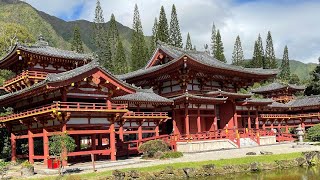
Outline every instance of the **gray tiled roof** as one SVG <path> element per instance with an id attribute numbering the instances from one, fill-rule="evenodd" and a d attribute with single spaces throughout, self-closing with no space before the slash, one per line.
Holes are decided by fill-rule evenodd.
<path id="1" fill-rule="evenodd" d="M 173 60 L 168 63 L 162 65 L 158 65 L 153 67 L 147 68 L 148 64 L 150 64 L 152 59 L 150 59 L 146 67 L 123 75 L 117 76 L 118 77 L 122 79 L 126 79 L 138 76 L 145 74 L 147 74 L 166 67 L 172 63 L 179 60 L 181 57 L 185 55 L 190 57 L 194 60 L 202 64 L 216 68 L 234 71 L 241 72 L 249 74 L 266 75 L 274 75 L 278 73 L 278 70 L 272 69 L 249 68 L 239 67 L 241 66 L 236 66 L 224 63 L 218 60 L 217 60 L 206 53 L 197 51 L 186 50 L 168 45 L 159 41 L 158 42 L 158 46 L 157 50 L 161 49 L 163 51 L 173 58 L 175 59 Z"/>
<path id="2" fill-rule="evenodd" d="M 138 89 L 136 93 L 130 94 L 125 95 L 112 98 L 113 101 L 127 101 L 144 102 L 150 102 L 161 103 L 165 103 L 169 104 L 173 103 L 173 100 L 168 99 L 164 97 L 158 95 L 154 93 L 152 89 Z"/>
<path id="3" fill-rule="evenodd" d="M 220 98 L 208 97 L 196 95 L 188 93 L 185 93 L 181 95 L 176 97 L 170 98 L 171 100 L 175 100 L 188 97 L 189 98 L 200 99 L 207 100 L 212 101 L 210 100 L 217 101 L 224 101 L 228 99 L 226 98 Z"/>
<path id="4" fill-rule="evenodd" d="M 242 102 L 255 103 L 270 103 L 270 104 L 274 102 L 272 99 L 267 99 L 261 98 L 263 99 L 253 98 L 247 98 Z"/>
<path id="5" fill-rule="evenodd" d="M 251 94 L 235 93 L 223 91 L 219 89 L 218 91 L 211 91 L 206 93 L 206 95 L 210 95 L 223 96 L 235 96 L 246 97 L 250 97 L 253 95 Z"/>
<path id="6" fill-rule="evenodd" d="M 17 50 L 21 50 L 37 54 L 42 55 L 61 58 L 79 60 L 89 60 L 87 61 L 94 59 L 94 58 L 92 54 L 83 54 L 72 51 L 64 50 L 49 46 L 47 43 L 39 42 L 39 40 L 36 44 L 29 46 L 30 45 L 17 44 L 13 47 L 11 51 L 2 59 L 1 58 L 0 62 L 5 61 L 8 56 L 13 53 Z"/>
<path id="7" fill-rule="evenodd" d="M 305 107 L 316 106 L 320 106 L 320 95 L 315 95 L 317 96 L 306 96 L 300 97 L 296 99 L 292 100 L 287 103 L 283 104 L 283 103 L 274 102 L 268 107 L 281 108 L 296 108 Z"/>
<path id="8" fill-rule="evenodd" d="M 277 82 L 273 82 L 273 83 L 251 90 L 251 92 L 256 93 L 266 92 L 270 91 L 277 90 L 285 88 L 289 88 L 297 90 L 299 90 L 303 91 L 305 88 L 305 86 L 301 86 L 290 84 L 284 84 Z"/>

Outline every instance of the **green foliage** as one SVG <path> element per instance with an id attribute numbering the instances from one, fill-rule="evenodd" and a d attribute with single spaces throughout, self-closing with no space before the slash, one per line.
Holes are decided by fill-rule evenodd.
<path id="1" fill-rule="evenodd" d="M 289 61 L 288 50 L 287 46 L 285 46 L 284 51 L 283 57 L 280 69 L 281 70 L 279 76 L 279 78 L 283 80 L 287 80 L 287 82 L 290 78 L 290 68 Z"/>
<path id="2" fill-rule="evenodd" d="M 239 35 L 238 35 L 235 42 L 233 53 L 232 60 L 232 64 L 234 65 L 238 65 L 238 66 L 243 64 L 244 58 L 241 42 Z"/>
<path id="3" fill-rule="evenodd" d="M 9 70 L 0 70 L 0 86 L 2 86 L 5 81 L 9 79 L 14 77 L 15 75 L 16 74 Z"/>
<path id="4" fill-rule="evenodd" d="M 183 153 L 181 152 L 167 151 L 168 152 L 164 152 L 164 154 L 159 158 L 162 159 L 177 158 L 183 157 Z"/>
<path id="5" fill-rule="evenodd" d="M 76 51 L 78 53 L 84 53 L 83 43 L 81 39 L 81 37 L 80 30 L 78 26 L 75 26 L 74 29 L 73 40 L 72 38 L 71 49 L 72 51 Z"/>
<path id="6" fill-rule="evenodd" d="M 152 34 L 150 44 L 150 52 L 153 53 L 153 52 L 156 48 L 157 38 L 157 34 L 158 22 L 156 17 L 154 23 L 152 30 Z"/>
<path id="7" fill-rule="evenodd" d="M 267 69 L 273 69 L 277 68 L 277 64 L 276 60 L 275 55 L 273 44 L 271 33 L 269 30 L 268 33 L 266 43 L 266 48 L 265 57 L 264 61 L 265 59 L 264 68 Z"/>
<path id="8" fill-rule="evenodd" d="M 33 164 L 32 164 L 27 160 L 22 163 L 21 164 L 22 167 L 25 168 L 29 168 L 33 167 Z"/>
<path id="9" fill-rule="evenodd" d="M 217 34 L 215 25 L 214 22 L 212 27 L 211 42 L 211 53 L 214 57 L 215 54 L 216 48 L 216 34 Z"/>
<path id="10" fill-rule="evenodd" d="M 320 93 L 320 58 L 319 60 L 319 64 L 312 73 L 311 75 L 312 75 L 311 81 L 309 83 L 305 91 L 305 95 L 319 95 Z"/>
<path id="11" fill-rule="evenodd" d="M 192 50 L 192 44 L 189 32 L 188 31 L 187 37 L 185 49 L 188 50 Z"/>
<path id="12" fill-rule="evenodd" d="M 1 129 L 0 130 L 0 135 L 1 133 L 0 140 L 0 145 L 1 143 L 0 150 L 0 158 L 7 159 L 9 159 L 11 155 L 11 144 L 8 131 L 6 130 L 8 129 L 3 128 Z"/>
<path id="13" fill-rule="evenodd" d="M 3 179 L 7 172 L 9 168 L 9 163 L 4 161 L 1 161 L 0 159 L 0 179 Z"/>
<path id="14" fill-rule="evenodd" d="M 114 72 L 116 74 L 123 74 L 127 72 L 129 68 L 127 64 L 126 59 L 124 48 L 122 44 L 122 42 L 119 38 L 118 42 L 116 54 L 115 60 L 114 65 L 115 63 Z"/>
<path id="15" fill-rule="evenodd" d="M 157 36 L 156 36 L 158 40 L 163 41 L 161 42 L 169 43 L 169 31 L 168 24 L 165 11 L 163 6 L 161 6 L 159 18 L 159 21 L 157 29 Z"/>
<path id="16" fill-rule="evenodd" d="M 162 152 L 164 152 L 169 151 L 169 147 L 168 144 L 161 140 L 153 140 L 146 142 L 139 146 L 139 151 L 142 151 L 144 155 L 151 158 L 154 157 L 154 154 L 159 151 Z"/>
<path id="17" fill-rule="evenodd" d="M 49 144 L 49 148 L 50 154 L 56 157 L 61 160 L 63 151 L 66 150 L 66 153 L 74 151 L 74 150 L 76 146 L 75 141 L 72 137 L 65 133 L 57 135 L 55 135 L 51 136 L 50 139 Z"/>
<path id="18" fill-rule="evenodd" d="M 183 46 L 179 23 L 176 11 L 175 5 L 173 4 L 172 6 L 171 17 L 169 33 L 169 41 L 171 45 L 177 47 L 182 48 Z"/>
<path id="19" fill-rule="evenodd" d="M 288 82 L 290 84 L 301 84 L 300 80 L 297 74 L 291 74 Z"/>
<path id="20" fill-rule="evenodd" d="M 224 54 L 224 50 L 223 43 L 221 37 L 220 32 L 221 31 L 217 30 L 216 38 L 215 47 L 215 52 L 214 56 L 216 59 L 226 63 L 226 59 Z"/>
<path id="21" fill-rule="evenodd" d="M 320 141 L 320 124 L 318 124 L 308 129 L 307 134 L 307 139 L 311 140 L 312 141 Z"/>
<path id="22" fill-rule="evenodd" d="M 145 65 L 147 60 L 148 50 L 146 46 L 145 40 L 144 38 L 142 26 L 139 13 L 138 7 L 139 6 L 135 5 L 133 21 L 133 31 L 131 48 L 131 52 L 132 70 L 137 70 Z"/>

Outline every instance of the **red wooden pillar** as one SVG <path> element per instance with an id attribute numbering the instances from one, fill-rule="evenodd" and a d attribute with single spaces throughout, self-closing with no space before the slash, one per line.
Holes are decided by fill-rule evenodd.
<path id="1" fill-rule="evenodd" d="M 255 117 L 255 128 L 258 129 L 259 129 L 259 124 L 258 111 L 256 106 Z"/>
<path id="2" fill-rule="evenodd" d="M 265 130 L 266 129 L 265 125 L 268 120 L 267 121 L 263 121 L 262 129 Z"/>
<path id="3" fill-rule="evenodd" d="M 175 114 L 176 116 L 174 108 L 172 108 L 172 116 L 173 120 L 172 118 L 173 126 L 173 134 L 178 134 L 179 131 L 178 130 L 176 120 Z"/>
<path id="4" fill-rule="evenodd" d="M 250 111 L 250 107 L 248 107 L 248 123 L 247 121 L 248 125 L 248 129 L 251 129 L 251 122 Z"/>
<path id="5" fill-rule="evenodd" d="M 112 109 L 112 104 L 108 96 L 107 103 L 107 107 L 109 110 Z"/>
<path id="6" fill-rule="evenodd" d="M 124 122 L 120 121 L 120 122 L 119 126 L 120 124 L 119 131 L 119 139 L 122 141 L 124 141 L 124 137 L 123 128 Z"/>
<path id="7" fill-rule="evenodd" d="M 185 104 L 185 134 L 188 135 L 190 134 L 189 119 L 188 108 L 188 104 Z"/>
<path id="8" fill-rule="evenodd" d="M 44 165 L 47 165 L 48 164 L 49 152 L 49 141 L 48 134 L 47 130 L 43 127 L 43 143 L 44 159 Z"/>
<path id="9" fill-rule="evenodd" d="M 29 157 L 29 162 L 33 164 L 34 162 L 34 158 L 33 160 L 34 154 L 34 143 L 33 134 L 31 130 L 31 126 L 30 128 L 31 125 L 29 125 L 28 130 L 28 141 Z"/>
<path id="10" fill-rule="evenodd" d="M 272 131 L 274 127 L 273 124 L 275 120 L 273 121 L 271 121 L 271 124 L 270 127 Z"/>
<path id="11" fill-rule="evenodd" d="M 238 125 L 237 114 L 236 110 L 236 106 L 235 102 L 233 102 L 234 106 L 233 111 L 234 109 L 233 121 L 234 119 L 234 128 L 239 128 Z"/>
<path id="12" fill-rule="evenodd" d="M 285 132 L 288 133 L 289 133 L 288 125 L 288 121 L 287 120 L 285 121 L 286 123 L 285 129 L 286 128 Z"/>
<path id="13" fill-rule="evenodd" d="M 81 149 L 81 140 L 80 135 L 75 135 L 76 151 L 80 151 Z"/>
<path id="14" fill-rule="evenodd" d="M 218 124 L 217 119 L 217 105 L 215 105 L 214 108 L 214 122 L 213 120 L 214 130 L 217 131 L 218 130 L 218 126 L 217 122 Z"/>
<path id="15" fill-rule="evenodd" d="M 111 150 L 110 154 L 110 157 L 111 161 L 115 161 L 116 159 L 116 146 L 115 133 L 115 129 L 114 120 L 113 120 L 109 123 L 111 123 L 110 126 L 109 131 L 110 129 L 110 152 Z"/>
<path id="16" fill-rule="evenodd" d="M 155 131 L 155 136 L 159 136 L 159 126 L 160 122 L 159 121 L 154 123 L 156 124 Z"/>
<path id="17" fill-rule="evenodd" d="M 92 134 L 91 137 L 91 144 L 92 150 L 96 150 L 96 134 Z"/>
<path id="18" fill-rule="evenodd" d="M 304 119 L 301 118 L 301 125 L 304 130 L 305 128 L 305 126 Z"/>
<path id="19" fill-rule="evenodd" d="M 63 166 L 67 166 L 67 151 L 65 148 L 62 153 L 62 160 L 63 158 L 62 162 Z M 64 121 L 62 125 L 61 132 L 63 133 L 67 132 L 66 124 Z"/>
<path id="20" fill-rule="evenodd" d="M 142 122 L 138 122 L 138 139 L 139 141 L 142 140 L 143 136 L 142 131 L 142 125 L 143 123 Z"/>
<path id="21" fill-rule="evenodd" d="M 11 161 L 16 162 L 16 137 L 12 131 L 11 129 Z"/>
<path id="22" fill-rule="evenodd" d="M 200 105 L 198 105 L 197 114 L 197 130 L 199 134 L 201 131 L 201 123 L 200 110 Z"/>

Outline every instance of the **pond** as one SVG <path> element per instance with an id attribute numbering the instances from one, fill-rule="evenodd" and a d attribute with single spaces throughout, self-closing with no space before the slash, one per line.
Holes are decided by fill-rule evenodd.
<path id="1" fill-rule="evenodd" d="M 320 180 L 320 166 L 315 166 L 313 167 L 299 167 L 281 170 L 263 171 L 264 172 L 252 173 L 246 173 L 232 174 L 221 176 L 215 176 L 203 178 L 199 178 L 193 179 L 191 180 L 223 180 L 227 179 L 228 180 Z"/>

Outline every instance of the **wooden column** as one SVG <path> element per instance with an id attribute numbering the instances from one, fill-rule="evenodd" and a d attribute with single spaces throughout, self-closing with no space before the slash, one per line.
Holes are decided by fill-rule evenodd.
<path id="1" fill-rule="evenodd" d="M 188 108 L 188 104 L 185 104 L 185 134 L 188 135 L 190 134 L 189 119 Z"/>
<path id="2" fill-rule="evenodd" d="M 142 140 L 143 136 L 142 131 L 142 122 L 138 122 L 138 140 Z"/>
<path id="3" fill-rule="evenodd" d="M 80 138 L 81 140 L 80 135 L 75 135 L 74 137 L 76 146 L 75 150 L 78 151 L 82 150 L 81 149 L 81 142 Z"/>
<path id="4" fill-rule="evenodd" d="M 67 166 L 67 151 L 65 148 L 62 153 L 62 160 L 63 158 L 62 162 L 63 166 Z M 67 122 L 63 121 L 62 127 L 61 130 L 62 134 L 63 133 L 67 132 L 66 123 Z"/>
<path id="5" fill-rule="evenodd" d="M 201 131 L 201 123 L 200 110 L 200 105 L 198 105 L 197 112 L 197 130 L 199 134 Z"/>
<path id="6" fill-rule="evenodd" d="M 92 134 L 91 137 L 91 144 L 92 150 L 96 150 L 96 134 Z"/>
<path id="7" fill-rule="evenodd" d="M 112 119 L 109 130 L 110 130 L 110 152 L 111 150 L 110 157 L 111 161 L 115 161 L 116 159 L 116 145 L 115 134 L 115 130 L 114 119 Z"/>
<path id="8" fill-rule="evenodd" d="M 259 124 L 258 111 L 256 106 L 255 117 L 255 128 L 258 129 L 259 129 Z"/>
<path id="9" fill-rule="evenodd" d="M 173 128 L 173 134 L 179 134 L 176 132 L 179 132 L 177 126 L 176 119 L 175 114 L 176 116 L 175 111 L 176 110 L 172 109 L 172 116 L 173 120 L 172 118 Z"/>
<path id="10" fill-rule="evenodd" d="M 263 121 L 262 129 L 265 130 L 266 129 L 265 125 L 268 120 L 264 121 L 266 120 Z"/>
<path id="11" fill-rule="evenodd" d="M 29 156 L 28 154 L 29 158 L 29 162 L 33 164 L 34 162 L 34 158 L 33 160 L 34 154 L 34 143 L 33 134 L 31 130 L 31 125 L 29 125 L 28 130 L 28 142 Z"/>
<path id="12" fill-rule="evenodd" d="M 288 133 L 289 133 L 288 125 L 288 121 L 287 120 L 285 121 L 286 123 L 285 129 L 286 128 L 285 132 Z"/>
<path id="13" fill-rule="evenodd" d="M 305 125 L 304 120 L 305 119 L 301 118 L 301 125 L 303 129 L 305 129 Z"/>
<path id="14" fill-rule="evenodd" d="M 119 123 L 119 139 L 122 141 L 124 141 L 124 137 L 123 128 L 124 122 L 122 122 L 122 119 Z"/>
<path id="15" fill-rule="evenodd" d="M 236 110 L 236 106 L 235 102 L 233 102 L 234 106 L 233 111 L 234 109 L 233 121 L 234 119 L 234 128 L 239 128 L 238 125 L 237 114 Z"/>
<path id="16" fill-rule="evenodd" d="M 217 108 L 216 110 L 217 105 L 215 105 L 214 110 L 214 123 L 213 121 L 214 125 L 214 130 L 217 131 L 218 130 L 218 126 L 217 122 L 218 124 L 217 119 Z"/>
<path id="17" fill-rule="evenodd" d="M 48 164 L 49 152 L 49 142 L 48 133 L 46 129 L 44 127 L 43 130 L 43 143 L 44 159 L 44 165 L 47 165 Z"/>
<path id="18" fill-rule="evenodd" d="M 155 131 L 155 136 L 159 136 L 159 127 L 160 121 L 154 123 L 156 124 Z"/>
<path id="19" fill-rule="evenodd" d="M 248 123 L 247 121 L 248 125 L 248 129 L 251 129 L 251 122 L 250 111 L 250 107 L 248 107 L 248 121 L 247 119 Z"/>
<path id="20" fill-rule="evenodd" d="M 108 96 L 107 103 L 107 107 L 109 110 L 112 109 L 112 104 L 109 97 Z"/>
<path id="21" fill-rule="evenodd" d="M 16 162 L 16 137 L 12 131 L 12 128 L 10 133 L 11 135 L 11 161 Z"/>

